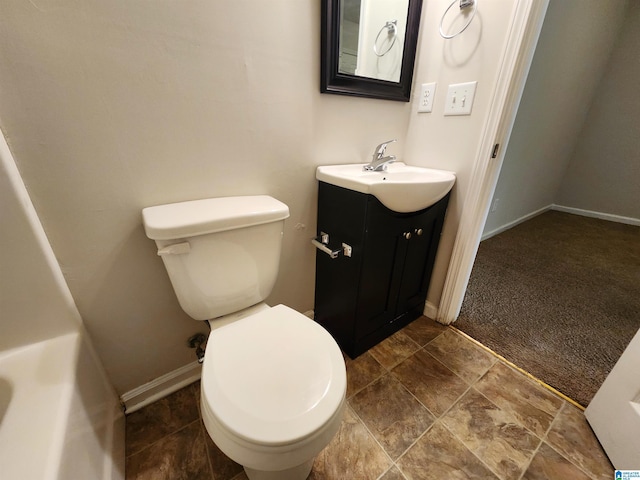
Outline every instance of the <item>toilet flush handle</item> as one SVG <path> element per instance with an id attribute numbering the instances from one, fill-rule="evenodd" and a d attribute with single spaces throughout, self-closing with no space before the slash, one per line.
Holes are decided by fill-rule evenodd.
<path id="1" fill-rule="evenodd" d="M 190 252 L 190 246 L 189 242 L 183 242 L 169 245 L 157 250 L 157 255 L 161 256 L 170 255 L 174 255 L 185 254 Z"/>

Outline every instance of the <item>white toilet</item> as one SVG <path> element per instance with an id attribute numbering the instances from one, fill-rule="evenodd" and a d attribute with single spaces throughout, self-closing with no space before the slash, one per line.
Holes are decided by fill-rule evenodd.
<path id="1" fill-rule="evenodd" d="M 262 302 L 271 292 L 277 276 L 284 223 L 290 212 L 286 205 L 269 196 L 243 196 L 200 200 L 150 207 L 142 210 L 146 236 L 155 240 L 180 304 L 186 313 L 198 320 L 210 320 L 211 329 L 204 359 L 201 383 L 201 412 L 206 429 L 214 442 L 226 455 L 242 465 L 250 480 L 303 480 L 310 473 L 314 458 L 330 441 L 339 429 L 345 404 L 346 370 L 340 349 L 329 333 L 314 321 L 284 305 L 270 307 Z"/>

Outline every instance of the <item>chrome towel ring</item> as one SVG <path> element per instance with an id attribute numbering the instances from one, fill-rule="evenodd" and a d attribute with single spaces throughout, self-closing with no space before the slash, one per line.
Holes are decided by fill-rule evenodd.
<path id="1" fill-rule="evenodd" d="M 440 35 L 445 39 L 451 39 L 459 35 L 465 31 L 474 19 L 477 12 L 478 4 L 479 0 L 454 0 L 448 7 L 443 14 L 440 22 L 439 31 Z M 471 6 L 473 7 L 470 17 L 463 27 L 457 32 L 452 34 L 445 34 L 443 31 L 443 23 L 446 16 L 450 9 L 459 1 L 460 11 Z"/>
<path id="2" fill-rule="evenodd" d="M 386 55 L 391 49 L 394 45 L 397 39 L 397 20 L 392 20 L 394 21 L 389 21 L 382 27 L 378 33 L 374 42 L 373 49 L 375 54 L 379 57 Z M 387 29 L 387 36 L 392 38 L 391 42 L 387 49 L 380 53 L 377 47 L 378 41 L 380 36 L 385 29 Z"/>

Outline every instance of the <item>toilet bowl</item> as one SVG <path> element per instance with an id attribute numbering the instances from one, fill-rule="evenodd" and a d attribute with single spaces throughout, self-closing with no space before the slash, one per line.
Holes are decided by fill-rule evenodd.
<path id="1" fill-rule="evenodd" d="M 250 480 L 304 480 L 311 470 L 314 457 L 329 443 L 340 427 L 346 397 L 346 371 L 343 357 L 337 343 L 323 327 L 307 317 L 284 305 L 269 307 L 263 303 L 272 290 L 277 276 L 282 241 L 284 220 L 289 216 L 288 206 L 271 197 L 259 196 L 213 198 L 143 208 L 143 222 L 147 236 L 155 241 L 180 305 L 186 313 L 196 320 L 208 320 L 212 330 L 207 343 L 201 378 L 201 412 L 206 429 L 213 441 L 226 455 L 243 466 Z"/>
<path id="2" fill-rule="evenodd" d="M 329 333 L 311 319 L 283 305 L 279 305 L 243 318 L 211 332 L 206 350 L 201 382 L 201 411 L 204 424 L 214 443 L 229 457 L 242 465 L 250 480 L 301 480 L 307 477 L 312 467 L 314 457 L 328 444 L 340 427 L 345 404 L 346 384 L 346 372 L 341 351 Z"/>

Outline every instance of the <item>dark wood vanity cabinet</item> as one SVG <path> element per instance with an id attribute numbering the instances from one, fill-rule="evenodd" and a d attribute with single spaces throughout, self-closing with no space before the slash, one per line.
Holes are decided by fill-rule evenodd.
<path id="1" fill-rule="evenodd" d="M 328 248 L 341 251 L 335 259 L 318 249 L 316 258 L 315 319 L 332 334 L 346 353 L 353 358 L 361 354 L 422 314 L 447 206 L 449 195 L 426 209 L 410 213 L 398 213 L 390 210 L 373 196 L 320 182 L 318 204 L 318 237 L 322 232 L 329 235 Z M 341 253 L 343 243 L 351 247 L 351 258 Z"/>

